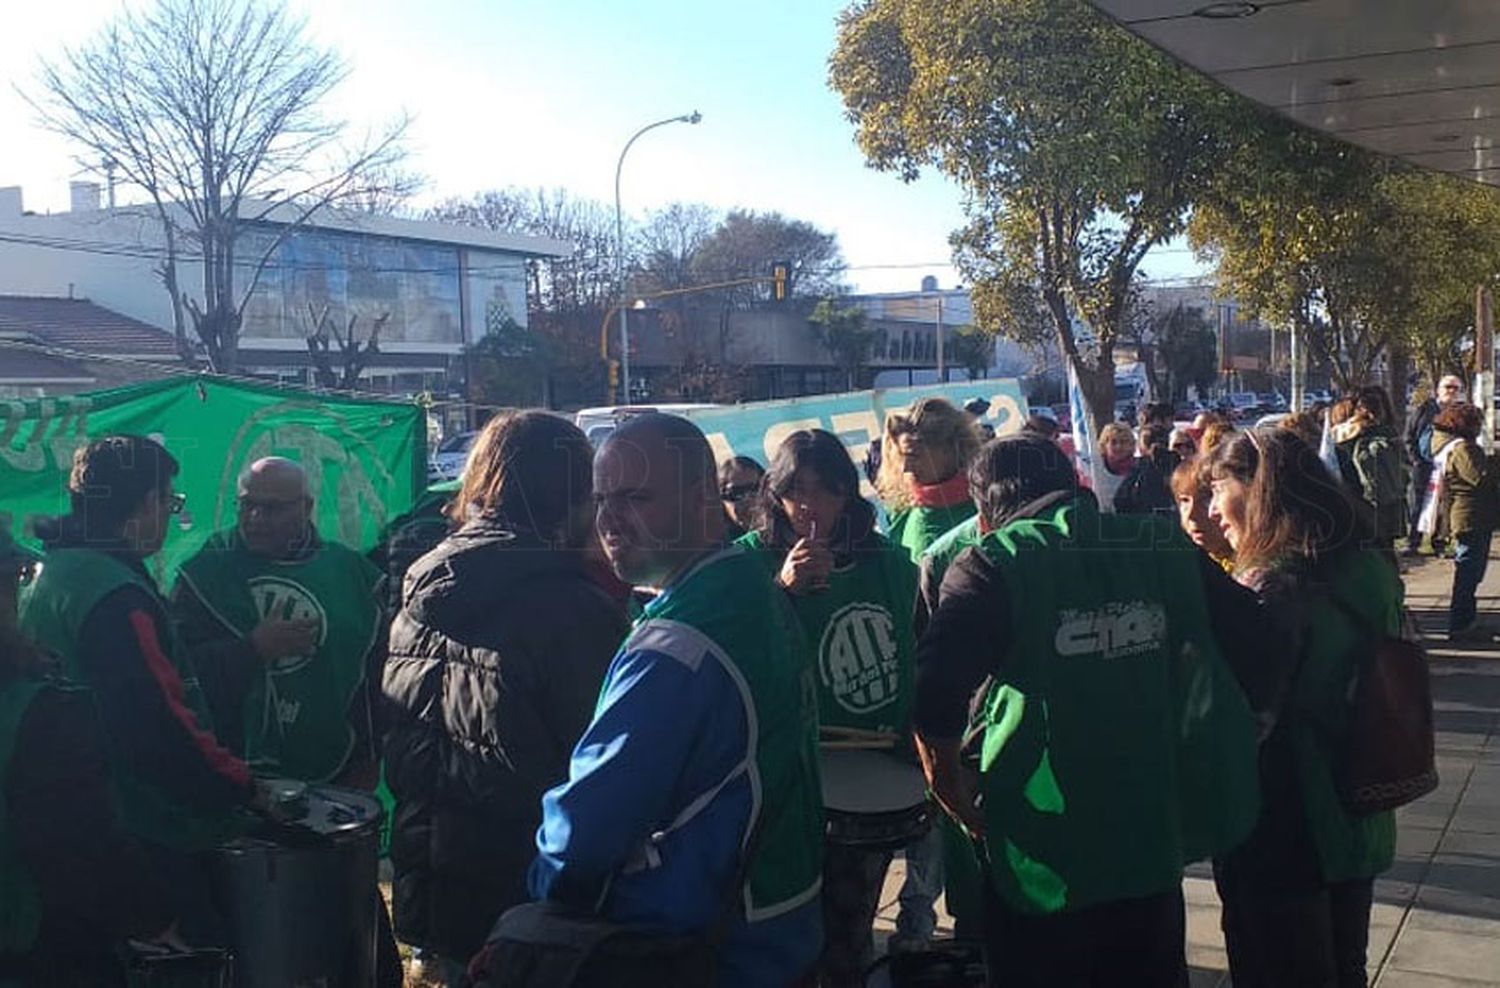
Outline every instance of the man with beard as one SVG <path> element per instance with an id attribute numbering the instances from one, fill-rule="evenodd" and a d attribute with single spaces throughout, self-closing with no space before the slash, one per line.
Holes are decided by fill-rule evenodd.
<path id="1" fill-rule="evenodd" d="M 568 780 L 546 794 L 530 884 L 535 896 L 654 932 L 703 937 L 732 911 L 722 945 L 715 945 L 719 983 L 726 986 L 789 985 L 809 972 L 821 949 L 819 886 L 823 827 L 817 763 L 817 718 L 812 666 L 795 619 L 761 563 L 740 547 L 726 544 L 713 454 L 702 433 L 684 419 L 654 414 L 632 419 L 612 434 L 595 458 L 594 477 L 597 529 L 611 563 L 621 580 L 659 588 L 610 665 L 592 722 L 573 751 Z M 672 983 L 671 975 L 658 971 L 656 983 Z"/>

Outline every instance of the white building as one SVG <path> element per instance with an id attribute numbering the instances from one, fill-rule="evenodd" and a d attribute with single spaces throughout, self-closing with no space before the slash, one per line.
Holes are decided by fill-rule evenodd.
<path id="1" fill-rule="evenodd" d="M 442 223 L 333 211 L 320 212 L 311 222 L 289 232 L 296 216 L 286 208 L 268 213 L 240 242 L 236 279 L 254 286 L 245 308 L 240 337 L 240 372 L 309 382 L 311 362 L 305 340 L 326 308 L 330 323 L 344 331 L 353 317 L 356 336 L 362 337 L 382 318 L 378 353 L 363 376 L 373 389 L 399 392 L 444 391 L 458 374 L 464 347 L 507 318 L 526 326 L 526 263 L 529 258 L 568 256 L 572 244 Z M 162 227 L 151 206 L 101 207 L 99 185 L 75 181 L 70 211 L 44 215 L 25 212 L 21 188 L 0 188 L 0 294 L 83 299 L 169 332 L 174 326 L 171 302 L 160 277 L 165 255 Z M 201 277 L 187 247 L 175 267 L 184 294 L 202 300 Z M 256 275 L 258 260 L 269 251 L 269 259 Z"/>

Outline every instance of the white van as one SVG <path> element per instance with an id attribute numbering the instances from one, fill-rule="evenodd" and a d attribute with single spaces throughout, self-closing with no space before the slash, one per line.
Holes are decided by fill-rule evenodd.
<path id="1" fill-rule="evenodd" d="M 620 423 L 633 416 L 652 413 L 675 414 L 726 407 L 721 405 L 686 403 L 666 403 L 654 405 L 601 406 L 583 409 L 575 413 L 574 422 L 595 447 L 599 446 Z"/>

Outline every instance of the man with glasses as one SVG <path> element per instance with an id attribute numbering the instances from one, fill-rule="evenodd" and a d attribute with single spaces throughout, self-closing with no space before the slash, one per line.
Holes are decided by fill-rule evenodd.
<path id="1" fill-rule="evenodd" d="M 758 461 L 746 456 L 734 456 L 719 466 L 718 478 L 721 498 L 730 527 L 727 538 L 731 541 L 738 538 L 755 527 L 754 509 L 757 502 L 761 484 L 765 471 Z"/>
<path id="2" fill-rule="evenodd" d="M 303 467 L 287 458 L 269 457 L 254 461 L 238 478 L 238 525 L 215 534 L 181 569 L 171 599 L 182 639 L 197 665 L 222 736 L 257 772 L 313 782 L 335 782 L 373 790 L 377 763 L 373 690 L 379 690 L 385 655 L 383 574 L 358 552 L 320 537 L 311 519 L 314 503 Z"/>
<path id="3" fill-rule="evenodd" d="M 195 944 L 223 944 L 225 931 L 209 895 L 204 854 L 245 829 L 241 808 L 253 801 L 266 804 L 265 789 L 253 783 L 247 764 L 218 743 L 190 655 L 179 647 L 166 605 L 145 562 L 162 548 L 173 515 L 180 513 L 185 499 L 172 488 L 179 464 L 160 443 L 141 436 L 121 435 L 94 440 L 75 453 L 68 485 L 70 513 L 36 524 L 46 552 L 39 572 L 21 597 L 20 630 L 53 657 L 64 676 L 91 691 L 109 756 L 113 784 L 125 828 L 138 839 L 170 893 L 186 939 Z"/>
<path id="4" fill-rule="evenodd" d="M 1405 433 L 1405 444 L 1411 469 L 1409 505 L 1409 536 L 1405 555 L 1416 555 L 1420 548 L 1422 535 L 1418 527 L 1418 520 L 1425 502 L 1433 468 L 1434 454 L 1432 447 L 1433 421 L 1442 407 L 1465 400 L 1463 381 L 1455 375 L 1446 375 L 1439 380 L 1435 397 L 1426 399 L 1412 409 Z M 1433 538 L 1434 554 L 1441 554 L 1444 544 L 1442 540 Z"/>

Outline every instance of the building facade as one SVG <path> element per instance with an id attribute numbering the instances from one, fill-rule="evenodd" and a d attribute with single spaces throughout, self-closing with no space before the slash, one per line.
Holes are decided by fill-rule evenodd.
<path id="1" fill-rule="evenodd" d="M 307 338 L 325 327 L 365 340 L 378 325 L 378 349 L 361 375 L 364 388 L 398 393 L 450 391 L 463 380 L 463 349 L 505 320 L 526 326 L 526 263 L 531 258 L 568 256 L 573 246 L 563 242 L 433 222 L 328 210 L 303 223 L 286 207 L 259 214 L 248 203 L 241 215 L 258 215 L 237 245 L 236 294 L 245 298 L 240 335 L 240 373 L 297 383 L 314 382 Z M 160 219 L 149 206 L 102 207 L 93 183 L 73 183 L 72 210 L 43 216 L 25 211 L 20 188 L 0 188 L 0 294 L 85 298 L 115 312 L 171 333 L 175 328 L 173 308 L 162 278 L 167 256 Z M 202 301 L 202 280 L 190 247 L 181 248 L 174 270 L 184 295 Z"/>

